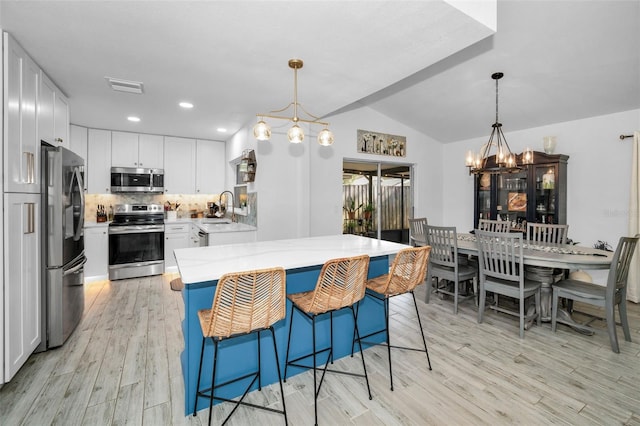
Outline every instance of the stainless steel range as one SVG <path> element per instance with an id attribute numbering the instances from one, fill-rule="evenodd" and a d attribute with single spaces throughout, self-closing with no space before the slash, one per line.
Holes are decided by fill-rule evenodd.
<path id="1" fill-rule="evenodd" d="M 115 206 L 113 222 L 109 226 L 109 279 L 113 280 L 138 277 L 161 274 L 164 272 L 164 210 L 162 205 L 156 204 L 120 204 Z"/>

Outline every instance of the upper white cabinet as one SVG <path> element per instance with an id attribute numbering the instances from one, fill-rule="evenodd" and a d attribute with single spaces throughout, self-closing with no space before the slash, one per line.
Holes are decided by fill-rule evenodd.
<path id="1" fill-rule="evenodd" d="M 139 167 L 150 168 L 164 168 L 164 148 L 163 150 L 164 137 L 159 135 L 139 134 L 139 140 L 138 149 Z"/>
<path id="2" fill-rule="evenodd" d="M 156 168 L 163 168 L 164 164 L 163 140 L 162 136 L 113 131 L 112 134 L 112 146 L 111 165 L 114 167 Z"/>
<path id="3" fill-rule="evenodd" d="M 83 178 L 85 192 L 88 190 L 87 183 L 88 170 L 87 153 L 88 133 L 87 128 L 75 125 L 71 125 L 70 128 L 69 149 L 83 158 L 84 162 L 84 180 Z"/>
<path id="4" fill-rule="evenodd" d="M 41 69 L 40 74 L 40 82 L 37 114 L 39 139 L 48 143 L 54 146 L 62 146 L 66 148 L 70 147 L 69 132 L 69 108 L 67 98 L 45 73 Z"/>
<path id="5" fill-rule="evenodd" d="M 196 140 L 183 138 L 171 137 L 164 137 L 164 148 L 166 161 L 164 167 L 164 177 L 165 193 L 174 194 L 195 194 L 196 149 Z"/>
<path id="6" fill-rule="evenodd" d="M 5 217 L 4 226 L 4 315 L 4 382 L 9 381 L 26 361 L 40 343 L 42 334 L 41 321 L 40 249 L 40 194 L 4 194 Z"/>
<path id="7" fill-rule="evenodd" d="M 111 135 L 111 131 L 95 129 L 88 129 L 87 158 L 87 162 L 88 166 L 86 175 L 87 181 L 88 193 L 97 194 L 111 193 L 110 175 L 111 169 Z"/>
<path id="8" fill-rule="evenodd" d="M 225 175 L 225 144 L 221 142 L 205 140 L 197 140 L 196 187 L 196 193 L 201 194 L 218 194 L 224 191 Z"/>
<path id="9" fill-rule="evenodd" d="M 8 33 L 4 33 L 3 69 L 5 82 L 3 99 L 5 119 L 4 128 L 4 192 L 35 193 L 40 193 L 40 176 L 39 158 L 40 142 L 37 136 L 37 118 L 36 113 L 40 71 L 37 65 Z"/>

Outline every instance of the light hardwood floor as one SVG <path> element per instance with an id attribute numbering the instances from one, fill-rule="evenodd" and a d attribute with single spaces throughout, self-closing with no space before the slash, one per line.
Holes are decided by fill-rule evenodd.
<path id="1" fill-rule="evenodd" d="M 524 340 L 519 339 L 516 318 L 487 311 L 483 325 L 476 322 L 476 309 L 472 301 L 461 303 L 459 315 L 452 315 L 451 302 L 432 295 L 430 305 L 424 304 L 424 284 L 416 294 L 434 370 L 428 371 L 424 353 L 393 350 L 395 391 L 389 389 L 386 348 L 378 346 L 364 351 L 374 400 L 368 400 L 363 379 L 333 374 L 327 376 L 319 400 L 319 424 L 397 425 L 534 424 L 640 424 L 640 305 L 629 304 L 633 343 L 625 342 L 619 329 L 621 354 L 612 353 L 606 333 L 587 337 L 559 324 L 558 333 L 551 333 L 549 323 L 526 331 Z M 184 416 L 182 379 L 179 355 L 182 349 L 181 323 L 183 308 L 180 292 L 170 291 L 169 282 L 174 275 L 93 283 L 86 286 L 86 309 L 82 322 L 64 346 L 55 350 L 33 355 L 12 381 L 0 389 L 0 425 L 7 425 L 111 425 L 132 424 L 159 425 L 206 424 L 209 415 L 205 409 L 196 417 Z M 311 372 L 289 378 L 284 386 L 290 425 L 311 424 L 313 420 L 313 389 Z M 392 340 L 408 347 L 420 344 L 411 298 L 403 296 L 392 299 Z M 284 424 L 281 415 L 241 407 L 231 419 L 231 425 L 261 424 Z M 248 395 L 253 402 L 279 404 L 278 384 Z M 360 371 L 360 359 L 347 358 L 335 362 L 342 368 Z M 214 422 L 220 422 L 229 410 L 229 403 L 214 407 Z"/>

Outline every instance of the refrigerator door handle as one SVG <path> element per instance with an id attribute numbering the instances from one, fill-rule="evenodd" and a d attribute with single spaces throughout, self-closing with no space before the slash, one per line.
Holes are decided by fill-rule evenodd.
<path id="1" fill-rule="evenodd" d="M 85 199 L 82 178 L 79 171 L 79 168 L 75 167 L 69 190 L 69 194 L 73 194 L 74 182 L 76 186 L 80 197 L 80 216 L 78 221 L 78 225 L 74 232 L 74 241 L 78 241 L 81 237 L 84 224 L 85 205 Z"/>
<path id="2" fill-rule="evenodd" d="M 84 255 L 81 262 L 82 263 L 80 263 L 69 269 L 63 272 L 63 276 L 65 276 L 76 273 L 83 268 L 87 261 L 87 259 Z"/>

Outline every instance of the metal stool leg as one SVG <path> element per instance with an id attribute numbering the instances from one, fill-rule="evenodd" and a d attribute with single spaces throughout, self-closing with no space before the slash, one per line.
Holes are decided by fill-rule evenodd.
<path id="1" fill-rule="evenodd" d="M 417 305 L 414 292 L 412 291 L 411 293 L 416 311 L 416 313 L 420 330 L 428 362 L 429 370 L 432 370 L 429 355 L 423 330 Z"/>

